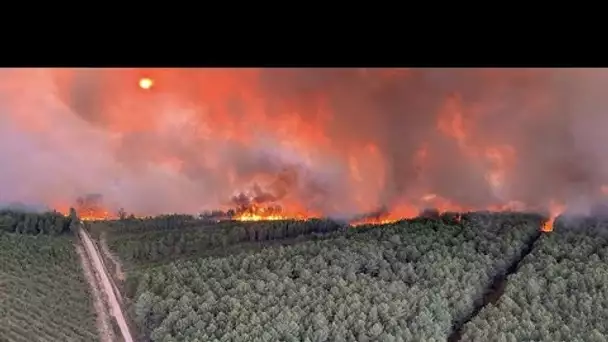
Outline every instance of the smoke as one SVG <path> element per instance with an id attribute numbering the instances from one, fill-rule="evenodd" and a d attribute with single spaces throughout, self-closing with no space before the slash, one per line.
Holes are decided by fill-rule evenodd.
<path id="1" fill-rule="evenodd" d="M 399 208 L 409 204 L 418 207 L 440 206 L 479 209 L 509 204 L 516 201 L 530 208 L 546 208 L 554 201 L 579 211 L 587 211 L 602 198 L 601 186 L 608 183 L 608 158 L 603 151 L 606 144 L 608 71 L 603 69 L 189 69 L 7 69 L 0 71 L 0 204 L 16 202 L 52 206 L 71 205 L 78 197 L 91 193 L 103 194 L 104 205 L 114 211 L 121 207 L 134 213 L 193 212 L 252 203 L 280 204 L 285 210 L 344 216 Z M 147 91 L 138 87 L 140 77 L 154 78 L 154 86 Z"/>

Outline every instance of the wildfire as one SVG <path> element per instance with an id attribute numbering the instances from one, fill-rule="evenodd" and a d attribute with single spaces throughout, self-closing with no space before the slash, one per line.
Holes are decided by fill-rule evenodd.
<path id="1" fill-rule="evenodd" d="M 108 211 L 103 209 L 97 209 L 75 208 L 78 217 L 83 221 L 90 221 L 107 220 L 117 218 L 113 215 Z M 69 208 L 62 208 L 64 207 L 55 209 L 66 217 L 70 215 L 70 211 Z"/>
<path id="2" fill-rule="evenodd" d="M 101 195 L 97 194 L 89 194 L 77 199 L 75 204 L 70 206 L 64 204 L 56 205 L 56 210 L 66 216 L 70 216 L 70 207 L 73 207 L 81 221 L 90 221 L 114 219 L 119 215 L 111 214 L 109 210 L 103 205 L 103 199 Z"/>
<path id="3" fill-rule="evenodd" d="M 565 208 L 564 206 L 553 201 L 550 204 L 550 218 L 545 222 L 543 224 L 541 228 L 541 231 L 545 232 L 549 232 L 553 231 L 555 219 L 562 213 Z"/>
<path id="4" fill-rule="evenodd" d="M 289 218 L 284 216 L 278 215 L 263 215 L 251 213 L 244 213 L 240 215 L 235 217 L 236 220 L 243 221 L 263 221 L 282 220 L 287 219 Z"/>
<path id="5" fill-rule="evenodd" d="M 393 218 L 389 218 L 387 217 L 385 218 L 368 218 L 357 220 L 350 222 L 351 226 L 355 227 L 363 225 L 381 225 L 393 223 L 398 221 L 402 219 Z"/>
<path id="6" fill-rule="evenodd" d="M 419 207 L 412 205 L 399 205 L 390 210 L 383 208 L 374 212 L 357 218 L 351 221 L 350 225 L 354 227 L 368 224 L 375 225 L 390 224 L 398 221 L 415 217 L 419 215 L 421 211 Z"/>
<path id="7" fill-rule="evenodd" d="M 120 179 L 134 199 L 155 200 L 156 213 L 175 208 L 190 212 L 216 204 L 209 194 L 216 195 L 223 205 L 233 191 L 242 191 L 253 180 L 261 184 L 259 191 L 249 191 L 247 198 L 226 205 L 236 209 L 224 218 L 245 221 L 304 219 L 332 213 L 368 213 L 384 204 L 386 210 L 356 218 L 351 225 L 385 224 L 417 216 L 424 208 L 435 208 L 440 212 L 523 210 L 546 204 L 546 197 L 565 201 L 558 190 L 570 185 L 558 183 L 571 172 L 551 166 L 571 157 L 565 153 L 569 139 L 563 139 L 569 116 L 550 118 L 562 102 L 552 102 L 554 70 L 485 70 L 365 69 L 351 70 L 239 69 L 209 69 L 83 70 L 48 70 L 61 101 L 49 104 L 40 71 L 10 71 L 0 84 L 13 114 L 7 122 L 25 132 L 41 132 L 24 136 L 46 149 L 66 154 L 57 161 L 68 160 L 67 156 L 100 155 L 85 166 L 86 172 L 73 173 L 79 191 L 107 184 L 109 179 Z M 72 205 L 83 220 L 97 220 L 117 217 L 107 210 L 131 202 L 112 197 L 108 206 L 91 203 Z M 554 205 L 542 231 L 552 231 L 555 218 L 563 208 Z M 57 193 L 60 189 L 42 183 L 30 173 L 36 187 Z M 44 110 L 51 105 L 61 108 L 69 104 L 71 118 L 60 110 Z M 537 129 L 549 123 L 565 123 L 550 130 Z M 135 211 L 148 207 L 150 203 L 133 203 Z M 24 161 L 20 161 L 15 170 L 31 167 Z M 54 123 L 61 119 L 66 123 L 59 130 Z M 599 190 L 608 197 L 608 183 Z M 278 202 L 283 208 L 265 207 Z M 312 214 L 307 209 L 313 207 L 320 212 Z M 150 96 L 161 89 L 163 96 Z M 589 180 L 598 178 L 589 170 Z"/>
<path id="8" fill-rule="evenodd" d="M 280 206 L 267 206 L 251 205 L 247 207 L 242 207 L 237 210 L 237 213 L 233 217 L 234 220 L 243 221 L 260 221 L 293 220 L 305 220 L 314 217 L 315 215 L 299 213 L 290 213 L 284 212 Z"/>
<path id="9" fill-rule="evenodd" d="M 79 212 L 77 211 L 80 220 L 85 221 L 89 221 L 106 220 L 114 218 L 108 211 L 102 210 L 84 210 L 86 211 Z"/>
<path id="10" fill-rule="evenodd" d="M 546 232 L 551 232 L 553 229 L 554 222 L 556 217 L 552 217 L 544 223 L 543 224 L 541 230 L 541 231 Z"/>

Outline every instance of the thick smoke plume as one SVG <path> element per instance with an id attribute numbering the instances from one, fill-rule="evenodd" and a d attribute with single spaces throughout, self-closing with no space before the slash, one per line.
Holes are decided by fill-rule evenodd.
<path id="1" fill-rule="evenodd" d="M 287 212 L 304 212 L 319 215 L 347 216 L 380 210 L 409 212 L 413 208 L 433 207 L 483 209 L 517 205 L 529 208 L 548 208 L 555 203 L 584 211 L 603 196 L 601 187 L 608 184 L 608 155 L 604 152 L 608 142 L 608 71 L 601 69 L 390 69 L 98 69 L 3 69 L 0 73 L 0 203 L 16 202 L 61 208 L 72 205 L 76 198 L 92 193 L 103 195 L 104 205 L 115 212 L 119 207 L 142 215 L 169 212 L 191 212 L 256 203 L 278 204 Z M 142 76 L 154 80 L 154 86 L 146 90 L 137 85 Z"/>

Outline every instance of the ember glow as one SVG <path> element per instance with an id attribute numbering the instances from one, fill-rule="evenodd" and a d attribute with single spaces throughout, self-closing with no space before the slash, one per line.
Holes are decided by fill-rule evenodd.
<path id="1" fill-rule="evenodd" d="M 264 205 L 264 202 L 259 200 L 259 198 L 255 198 L 244 200 L 242 194 L 240 196 L 232 198 L 236 206 L 235 214 L 231 219 L 242 221 L 256 221 L 289 220 L 289 219 L 304 220 L 314 218 L 321 216 L 312 212 L 303 210 L 297 211 L 286 211 L 279 205 Z M 295 206 L 290 206 L 292 210 L 296 208 Z"/>
<path id="2" fill-rule="evenodd" d="M 406 218 L 392 218 L 387 214 L 386 216 L 382 217 L 368 217 L 361 219 L 359 219 L 349 222 L 350 225 L 354 227 L 365 225 L 381 225 L 388 224 L 396 222 Z"/>
<path id="3" fill-rule="evenodd" d="M 240 221 L 274 221 L 278 220 L 299 219 L 304 219 L 308 218 L 303 216 L 301 217 L 285 216 L 273 214 L 268 214 L 242 213 L 242 214 L 235 216 L 233 219 Z"/>
<path id="4" fill-rule="evenodd" d="M 92 211 L 85 211 L 78 214 L 80 219 L 84 221 L 90 221 L 105 220 L 116 219 L 109 212 L 105 211 L 98 212 Z"/>
<path id="5" fill-rule="evenodd" d="M 252 204 L 251 205 L 242 207 L 239 209 L 233 219 L 243 221 L 281 220 L 294 219 L 305 219 L 310 218 L 307 214 L 289 213 L 284 213 L 281 207 L 277 206 L 273 207 L 265 207 Z"/>
<path id="6" fill-rule="evenodd" d="M 545 223 L 544 221 L 542 228 L 540 229 L 544 232 L 552 232 L 554 228 L 554 224 L 556 219 L 560 214 L 564 212 L 565 208 L 565 206 L 561 204 L 551 201 L 550 205 L 549 206 L 549 218 Z"/>
<path id="7" fill-rule="evenodd" d="M 95 209 L 91 208 L 75 208 L 77 214 L 81 221 L 90 221 L 107 220 L 114 219 L 118 218 L 117 215 L 111 214 L 109 211 L 102 208 Z M 65 216 L 69 216 L 70 210 L 70 206 L 59 206 L 54 209 Z"/>
<path id="8" fill-rule="evenodd" d="M 516 208 L 549 211 L 552 202 L 585 207 L 606 196 L 599 189 L 608 183 L 608 158 L 606 154 L 608 117 L 602 109 L 608 105 L 608 70 L 602 69 L 132 69 L 22 69 L 0 69 L 0 155 L 8 162 L 0 170 L 0 203 L 41 203 L 56 208 L 74 206 L 74 199 L 92 193 L 104 196 L 101 211 L 80 210 L 85 217 L 114 217 L 120 208 L 140 216 L 174 212 L 194 214 L 213 209 L 237 209 L 237 219 L 334 217 L 356 222 L 388 222 L 417 215 L 424 208 L 453 211 Z M 259 209 L 280 206 L 280 213 Z"/>
<path id="9" fill-rule="evenodd" d="M 119 215 L 110 213 L 108 209 L 104 207 L 103 200 L 103 196 L 99 194 L 91 194 L 77 198 L 74 203 L 67 204 L 67 203 L 56 205 L 55 209 L 59 212 L 66 216 L 69 216 L 70 208 L 74 208 L 79 218 L 84 221 L 92 221 L 101 220 L 116 219 Z"/>

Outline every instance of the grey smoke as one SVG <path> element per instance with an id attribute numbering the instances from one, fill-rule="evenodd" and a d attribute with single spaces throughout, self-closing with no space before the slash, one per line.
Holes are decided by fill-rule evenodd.
<path id="1" fill-rule="evenodd" d="M 45 203 L 70 202 L 87 193 L 101 193 L 108 207 L 147 214 L 166 212 L 194 212 L 231 205 L 232 196 L 253 191 L 255 184 L 279 202 L 298 200 L 309 209 L 332 215 L 351 215 L 406 203 L 422 204 L 419 197 L 428 192 L 464 206 L 480 208 L 517 200 L 532 208 L 546 208 L 552 200 L 566 203 L 578 211 L 588 211 L 601 197 L 599 188 L 608 182 L 608 158 L 604 151 L 607 142 L 608 71 L 604 69 L 416 69 L 404 71 L 345 69 L 183 70 L 93 70 L 17 69 L 0 72 L 0 202 Z M 492 162 L 482 156 L 483 146 L 510 146 L 515 152 L 515 160 L 501 187 L 492 187 L 486 179 Z M 438 129 L 438 119 L 448 110 L 461 110 L 467 145 L 477 149 L 481 155 L 468 156 L 456 140 Z M 136 87 L 138 76 L 146 73 L 155 76 L 156 87 L 147 93 Z M 349 170 L 349 156 L 358 156 L 362 181 L 354 181 Z M 416 154 L 424 144 L 430 155 L 424 166 L 416 162 Z M 273 124 L 280 122 L 295 123 L 287 134 Z M 312 137 L 307 143 L 299 142 L 294 132 L 305 132 Z M 384 172 L 384 184 L 377 184 L 378 172 Z M 289 181 L 277 182 L 288 169 Z M 255 112 L 246 102 L 257 101 Z M 239 89 L 240 73 L 246 85 Z M 330 143 L 320 141 L 324 135 Z"/>

